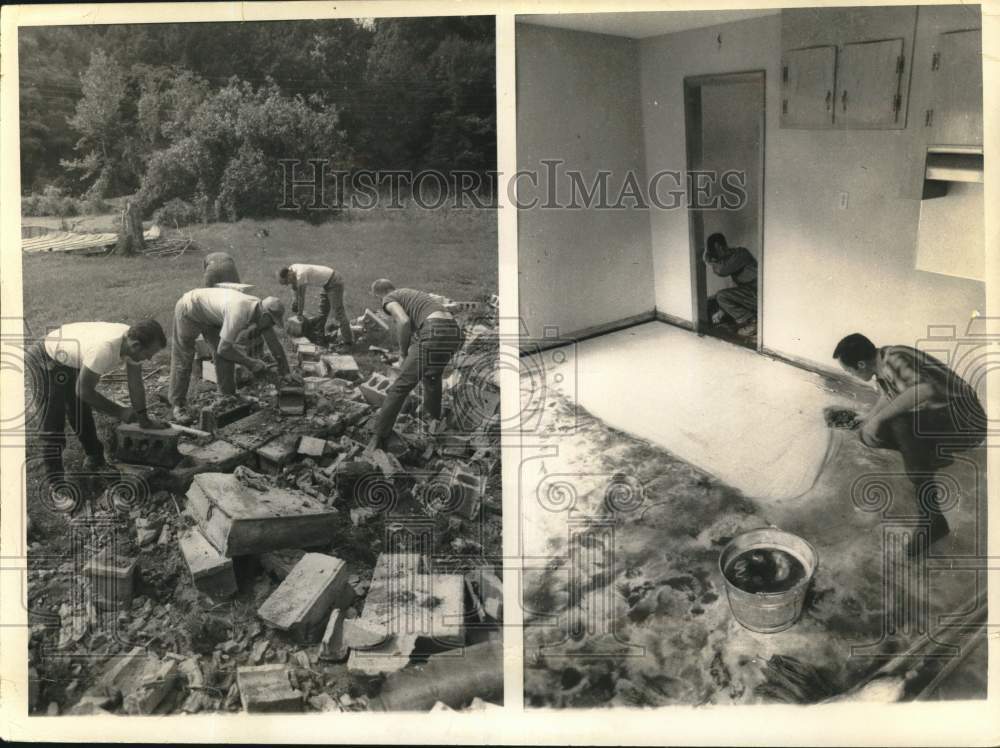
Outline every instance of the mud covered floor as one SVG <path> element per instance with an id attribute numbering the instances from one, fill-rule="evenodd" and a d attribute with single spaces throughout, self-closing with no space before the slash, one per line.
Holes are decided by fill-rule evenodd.
<path id="1" fill-rule="evenodd" d="M 917 506 L 897 453 L 865 448 L 850 430 L 832 430 L 829 453 L 816 483 L 800 497 L 779 500 L 745 494 L 657 446 L 614 429 L 570 401 L 555 388 L 546 391 L 532 436 L 524 440 L 519 480 L 519 541 L 525 557 L 525 703 L 531 706 L 573 707 L 756 703 L 770 700 L 762 689 L 766 662 L 774 655 L 791 656 L 819 672 L 838 694 L 862 683 L 892 655 L 920 643 L 922 631 L 943 631 L 950 614 L 970 611 L 986 580 L 974 557 L 985 553 L 985 448 L 962 454 L 941 475 L 952 533 L 923 561 L 907 561 L 896 548 L 899 536 L 912 533 Z M 738 532 L 773 525 L 807 539 L 818 550 L 819 564 L 800 619 L 791 629 L 775 634 L 757 634 L 741 626 L 731 613 L 717 559 L 724 545 Z M 521 395 L 527 400 L 540 381 L 523 378 Z M 816 404 L 843 402 L 833 391 Z M 822 407 L 816 407 L 815 419 L 823 424 Z M 929 595 L 920 594 L 922 579 L 927 581 Z M 817 388 L 830 386 L 816 376 Z"/>

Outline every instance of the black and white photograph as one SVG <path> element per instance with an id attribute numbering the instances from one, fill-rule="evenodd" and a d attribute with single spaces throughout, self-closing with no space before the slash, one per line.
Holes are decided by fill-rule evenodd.
<path id="1" fill-rule="evenodd" d="M 497 217 L 490 174 L 496 170 L 495 18 L 491 16 L 20 27 L 18 33 L 23 334 L 17 345 L 5 339 L 4 363 L 23 370 L 29 710 L 30 715 L 169 715 L 498 709 L 503 702 L 501 524 L 499 429 Z"/>
<path id="2" fill-rule="evenodd" d="M 525 709 L 981 700 L 987 698 L 986 507 L 987 374 L 996 370 L 996 328 L 988 326 L 984 226 L 982 23 L 979 5 L 957 5 L 524 15 L 516 16 L 519 313 L 522 326 L 522 453 L 518 468 L 516 530 L 506 538 L 523 560 L 524 699 Z"/>

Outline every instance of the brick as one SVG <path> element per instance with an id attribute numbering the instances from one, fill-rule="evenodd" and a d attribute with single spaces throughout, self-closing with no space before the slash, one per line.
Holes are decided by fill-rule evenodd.
<path id="1" fill-rule="evenodd" d="M 380 328 L 385 331 L 389 331 L 390 327 L 389 323 L 381 316 L 369 308 L 366 308 L 364 313 L 360 318 L 363 325 L 367 321 Z"/>
<path id="2" fill-rule="evenodd" d="M 278 395 L 278 408 L 280 413 L 290 415 L 301 415 L 305 413 L 306 406 L 305 397 L 305 390 L 304 386 L 285 386 L 280 388 Z"/>
<path id="3" fill-rule="evenodd" d="M 323 456 L 326 446 L 326 440 L 310 436 L 304 435 L 300 438 L 298 446 L 298 453 L 302 455 L 314 457 L 319 457 Z"/>
<path id="4" fill-rule="evenodd" d="M 97 606 L 105 610 L 117 609 L 128 610 L 132 600 L 135 574 L 138 563 L 137 559 L 112 554 L 106 549 L 86 563 L 83 574 L 90 580 Z"/>
<path id="5" fill-rule="evenodd" d="M 360 379 L 360 371 L 357 363 L 353 356 L 348 355 L 330 354 L 325 354 L 321 358 L 326 365 L 328 369 L 329 376 L 355 381 Z"/>
<path id="6" fill-rule="evenodd" d="M 286 578 L 258 610 L 258 616 L 273 627 L 289 633 L 301 642 L 311 642 L 321 637 L 329 611 L 338 604 L 347 605 L 347 563 L 334 557 L 317 553 L 306 553 Z"/>
<path id="7" fill-rule="evenodd" d="M 260 491 L 244 485 L 232 474 L 203 473 L 194 477 L 187 495 L 189 508 L 209 542 L 227 557 L 261 553 L 274 550 L 321 545 L 330 541 L 336 525 L 337 514 L 318 501 L 300 492 L 279 488 Z"/>
<path id="8" fill-rule="evenodd" d="M 124 695 L 123 708 L 126 713 L 132 715 L 150 715 L 177 685 L 179 680 L 178 663 L 172 660 L 159 661 L 151 657 L 147 662 L 137 688 Z"/>
<path id="9" fill-rule="evenodd" d="M 297 453 L 300 436 L 293 433 L 283 435 L 269 442 L 256 450 L 257 459 L 260 471 L 272 475 L 280 473 L 284 466 L 293 459 Z"/>
<path id="10" fill-rule="evenodd" d="M 302 711 L 302 694 L 291 687 L 288 666 L 279 664 L 243 667 L 237 668 L 236 681 L 240 700 L 245 711 L 254 713 L 277 712 L 295 712 Z"/>
<path id="11" fill-rule="evenodd" d="M 325 363 L 321 361 L 305 361 L 300 364 L 300 367 L 303 377 L 324 377 L 327 370 Z"/>
<path id="12" fill-rule="evenodd" d="M 342 611 L 335 608 L 331 613 L 321 640 L 320 653 L 320 659 L 332 661 L 342 661 L 348 657 L 348 648 L 344 640 L 344 615 Z"/>
<path id="13" fill-rule="evenodd" d="M 116 460 L 120 461 L 171 468 L 181 460 L 178 445 L 181 434 L 179 430 L 173 428 L 161 429 L 144 429 L 137 424 L 125 423 L 116 427 Z"/>
<path id="14" fill-rule="evenodd" d="M 371 405 L 375 407 L 380 407 L 384 401 L 389 387 L 393 380 L 374 371 L 369 379 L 360 385 L 360 390 L 366 401 Z"/>
<path id="15" fill-rule="evenodd" d="M 218 600 L 229 598 L 236 593 L 237 587 L 232 560 L 220 554 L 197 528 L 191 528 L 180 537 L 179 542 L 180 548 L 197 589 L 212 598 Z"/>

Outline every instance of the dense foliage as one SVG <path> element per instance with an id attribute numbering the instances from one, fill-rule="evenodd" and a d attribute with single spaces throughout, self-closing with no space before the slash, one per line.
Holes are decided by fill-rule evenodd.
<path id="1" fill-rule="evenodd" d="M 280 203 L 283 180 L 282 159 L 329 159 L 329 169 L 488 171 L 495 168 L 494 31 L 491 17 L 441 18 L 23 28 L 19 30 L 22 191 L 76 196 L 93 203 L 109 197 L 136 194 L 146 215 L 169 204 L 172 216 L 212 220 L 273 213 Z"/>

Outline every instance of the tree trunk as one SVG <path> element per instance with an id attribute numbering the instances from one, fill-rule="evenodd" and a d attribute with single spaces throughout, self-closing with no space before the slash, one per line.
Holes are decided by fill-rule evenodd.
<path id="1" fill-rule="evenodd" d="M 142 221 L 138 208 L 128 201 L 121 215 L 121 227 L 114 254 L 130 256 L 145 249 L 143 236 Z"/>

